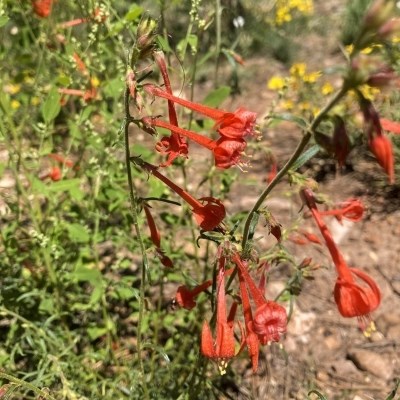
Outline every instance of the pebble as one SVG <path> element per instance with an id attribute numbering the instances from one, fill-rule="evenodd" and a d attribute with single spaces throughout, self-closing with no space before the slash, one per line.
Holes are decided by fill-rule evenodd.
<path id="1" fill-rule="evenodd" d="M 358 369 L 366 371 L 379 378 L 387 380 L 391 379 L 393 375 L 393 367 L 388 360 L 379 354 L 368 350 L 363 350 L 356 350 L 348 352 L 348 358 L 356 365 Z"/>
<path id="2" fill-rule="evenodd" d="M 390 326 L 387 332 L 387 337 L 388 339 L 392 339 L 398 341 L 400 340 L 400 324 L 396 325 Z"/>

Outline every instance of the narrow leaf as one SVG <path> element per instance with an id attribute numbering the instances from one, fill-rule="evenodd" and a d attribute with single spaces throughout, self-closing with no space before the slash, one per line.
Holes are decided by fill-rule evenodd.
<path id="1" fill-rule="evenodd" d="M 41 111 L 43 118 L 47 124 L 54 120 L 57 116 L 59 113 L 61 109 L 60 100 L 60 95 L 56 87 L 52 87 L 45 101 L 42 106 Z"/>
<path id="2" fill-rule="evenodd" d="M 294 115 L 290 113 L 281 113 L 277 114 L 272 114 L 267 117 L 270 121 L 270 123 L 276 121 L 283 121 L 292 122 L 296 124 L 298 126 L 303 129 L 306 129 L 308 124 L 307 123 L 303 118 Z"/>
<path id="3" fill-rule="evenodd" d="M 211 107 L 217 107 L 221 105 L 223 101 L 229 97 L 231 91 L 230 87 L 226 86 L 222 86 L 218 88 L 209 93 L 203 101 L 203 104 L 208 106 Z"/>
<path id="4" fill-rule="evenodd" d="M 294 163 L 291 168 L 292 171 L 295 171 L 302 166 L 317 154 L 320 150 L 320 146 L 316 145 L 314 145 L 305 151 Z"/>

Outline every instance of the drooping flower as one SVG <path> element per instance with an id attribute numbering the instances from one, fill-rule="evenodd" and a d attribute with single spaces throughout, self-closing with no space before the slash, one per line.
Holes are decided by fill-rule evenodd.
<path id="1" fill-rule="evenodd" d="M 356 316 L 359 320 L 360 327 L 363 331 L 368 327 L 369 319 L 369 314 L 379 306 L 381 298 L 380 290 L 374 280 L 368 275 L 359 269 L 353 268 L 340 267 L 344 269 L 344 273 L 340 274 L 340 272 L 334 288 L 334 297 L 339 311 L 342 316 L 351 318 Z M 351 276 L 347 275 L 350 271 Z M 358 285 L 357 281 L 361 282 Z"/>
<path id="2" fill-rule="evenodd" d="M 145 126 L 154 127 L 161 127 L 169 130 L 174 133 L 187 138 L 212 151 L 214 155 L 215 164 L 218 168 L 225 169 L 235 165 L 240 166 L 244 164 L 241 160 L 241 157 L 246 147 L 246 142 L 241 139 L 231 139 L 222 137 L 216 141 L 201 135 L 195 132 L 184 129 L 157 118 L 152 118 L 146 117 L 142 119 Z M 180 152 L 181 147 L 178 147 L 174 150 Z M 155 146 L 157 150 L 160 151 L 160 145 Z M 168 139 L 167 143 L 171 148 L 171 143 Z M 187 146 L 183 148 L 187 151 Z"/>
<path id="3" fill-rule="evenodd" d="M 369 146 L 372 152 L 375 156 L 379 164 L 385 171 L 389 177 L 389 183 L 393 184 L 395 180 L 394 167 L 394 161 L 392 143 L 389 138 L 388 138 L 382 134 L 372 137 L 369 141 Z"/>
<path id="4" fill-rule="evenodd" d="M 303 200 L 312 213 L 313 217 L 325 240 L 328 249 L 330 253 L 338 275 L 335 287 L 334 294 L 335 301 L 342 316 L 347 317 L 358 317 L 360 327 L 364 332 L 367 326 L 366 322 L 370 321 L 370 313 L 374 311 L 380 304 L 381 295 L 378 287 L 372 278 L 365 273 L 355 268 L 349 268 L 344 258 L 337 247 L 329 230 L 322 218 L 316 204 L 313 192 L 309 189 L 303 189 L 301 193 Z M 355 278 L 358 278 L 363 284 L 358 284 Z"/>
<path id="5" fill-rule="evenodd" d="M 188 310 L 193 309 L 196 305 L 195 299 L 199 294 L 203 292 L 207 289 L 212 285 L 212 281 L 208 280 L 203 283 L 199 285 L 192 289 L 188 289 L 186 286 L 180 286 L 177 291 L 175 298 L 176 302 L 182 307 Z"/>
<path id="6" fill-rule="evenodd" d="M 210 326 L 207 321 L 205 321 L 202 328 L 201 341 L 201 352 L 205 357 L 213 359 L 216 361 L 221 374 L 222 375 L 226 373 L 226 368 L 229 360 L 235 356 L 235 343 L 233 327 L 229 322 L 227 318 L 225 291 L 225 258 L 220 255 L 219 262 L 219 267 L 217 279 L 217 290 L 216 333 L 214 341 Z"/>
<path id="7" fill-rule="evenodd" d="M 52 9 L 53 1 L 54 0 L 33 0 L 32 3 L 33 9 L 36 15 L 42 18 L 47 18 L 50 14 Z"/>
<path id="8" fill-rule="evenodd" d="M 239 254 L 236 251 L 231 258 L 238 268 L 240 289 L 246 330 L 246 341 L 253 367 L 253 371 L 257 371 L 258 361 L 259 342 L 264 345 L 270 342 L 277 342 L 286 331 L 287 321 L 287 317 L 285 309 L 274 301 L 266 300 L 260 288 L 255 284 L 248 271 L 248 266 L 246 261 L 242 260 Z M 256 308 L 253 316 L 250 303 L 250 296 L 255 304 Z"/>
<path id="9" fill-rule="evenodd" d="M 139 158 L 135 158 L 135 163 L 163 182 L 172 190 L 177 194 L 192 207 L 192 211 L 196 221 L 202 230 L 209 231 L 216 229 L 222 229 L 220 225 L 226 215 L 225 208 L 221 201 L 212 197 L 207 197 L 196 199 L 165 176 L 160 173 L 157 167 L 146 162 Z"/>
<path id="10" fill-rule="evenodd" d="M 337 208 L 332 209 L 325 211 L 320 211 L 319 213 L 324 216 L 329 215 L 335 216 L 338 221 L 341 222 L 343 218 L 347 219 L 353 222 L 357 222 L 361 220 L 363 216 L 365 208 L 363 203 L 359 199 L 353 198 L 352 198 L 340 203 Z"/>
<path id="11" fill-rule="evenodd" d="M 144 204 L 143 207 L 146 217 L 150 232 L 150 237 L 156 249 L 157 254 L 160 259 L 161 263 L 166 267 L 171 268 L 173 267 L 173 262 L 169 257 L 165 255 L 161 247 L 161 236 L 159 230 L 158 230 L 153 217 L 148 206 Z"/>
<path id="12" fill-rule="evenodd" d="M 197 103 L 186 100 L 173 95 L 151 84 L 146 84 L 143 89 L 155 96 L 162 97 L 188 108 L 212 119 L 215 121 L 215 127 L 221 136 L 231 139 L 242 139 L 249 135 L 254 135 L 255 131 L 256 118 L 256 114 L 241 107 L 239 108 L 233 113 L 213 108 Z"/>
<path id="13" fill-rule="evenodd" d="M 379 115 L 371 102 L 361 96 L 360 101 L 361 109 L 363 113 L 365 122 L 366 124 L 369 146 L 372 152 L 375 156 L 378 162 L 388 175 L 390 184 L 394 183 L 395 176 L 394 175 L 394 161 L 392 145 L 391 141 L 383 133 Z"/>

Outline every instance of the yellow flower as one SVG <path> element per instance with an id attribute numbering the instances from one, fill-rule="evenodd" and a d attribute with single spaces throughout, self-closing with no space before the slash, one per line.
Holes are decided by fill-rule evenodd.
<path id="1" fill-rule="evenodd" d="M 9 85 L 5 85 L 4 90 L 7 93 L 13 95 L 19 93 L 21 89 L 21 85 L 19 84 L 7 84 Z"/>
<path id="2" fill-rule="evenodd" d="M 272 90 L 277 90 L 277 91 L 282 89 L 285 87 L 286 83 L 284 78 L 279 76 L 274 76 L 270 78 L 267 84 L 267 87 Z"/>
<path id="3" fill-rule="evenodd" d="M 283 109 L 288 110 L 292 110 L 294 108 L 294 104 L 292 100 L 288 99 L 289 100 L 286 100 L 281 104 Z"/>
<path id="4" fill-rule="evenodd" d="M 25 76 L 24 79 L 24 83 L 28 85 L 32 85 L 34 84 L 34 80 L 33 78 L 29 76 Z"/>
<path id="5" fill-rule="evenodd" d="M 292 20 L 292 16 L 291 16 L 289 7 L 285 6 L 278 6 L 276 10 L 275 21 L 275 22 L 277 25 L 281 25 L 285 23 L 285 22 L 289 22 Z"/>
<path id="6" fill-rule="evenodd" d="M 380 92 L 380 91 L 378 88 L 369 86 L 370 85 L 364 84 L 359 87 L 359 89 L 363 96 L 367 99 L 371 101 L 373 101 L 375 98 Z"/>
<path id="7" fill-rule="evenodd" d="M 299 108 L 303 111 L 312 109 L 311 108 L 311 104 L 307 101 L 299 103 Z"/>
<path id="8" fill-rule="evenodd" d="M 400 42 L 400 36 L 396 36 L 398 35 L 392 37 L 392 43 L 393 43 L 395 44 Z"/>
<path id="9" fill-rule="evenodd" d="M 350 55 L 353 53 L 354 49 L 354 45 L 353 44 L 349 44 L 351 45 L 345 46 L 345 50 L 349 56 Z"/>
<path id="10" fill-rule="evenodd" d="M 32 106 L 36 106 L 40 104 L 40 98 L 36 96 L 34 97 L 32 97 L 30 101 L 30 103 Z"/>
<path id="11" fill-rule="evenodd" d="M 304 14 L 310 14 L 313 12 L 314 8 L 313 1 L 311 0 L 289 0 L 289 7 L 293 9 L 297 9 L 300 12 Z"/>
<path id="12" fill-rule="evenodd" d="M 290 69 L 290 73 L 292 76 L 296 76 L 302 78 L 303 78 L 306 72 L 306 64 L 304 63 L 296 63 L 292 65 Z"/>
<path id="13" fill-rule="evenodd" d="M 321 88 L 321 92 L 323 95 L 327 95 L 331 94 L 334 90 L 333 86 L 328 82 L 325 82 Z"/>
<path id="14" fill-rule="evenodd" d="M 96 88 L 97 87 L 100 85 L 100 80 L 95 76 L 94 75 L 91 79 L 91 82 L 92 86 Z"/>
<path id="15" fill-rule="evenodd" d="M 21 105 L 21 103 L 20 102 L 16 100 L 12 100 L 11 103 L 11 108 L 15 110 L 19 108 Z"/>
<path id="16" fill-rule="evenodd" d="M 308 74 L 305 74 L 303 78 L 303 81 L 309 83 L 315 83 L 316 81 L 322 74 L 320 71 L 316 71 Z"/>

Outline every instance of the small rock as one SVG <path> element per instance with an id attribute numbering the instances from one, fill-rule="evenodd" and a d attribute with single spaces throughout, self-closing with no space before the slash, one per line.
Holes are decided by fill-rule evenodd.
<path id="1" fill-rule="evenodd" d="M 348 358 L 361 370 L 366 371 L 377 377 L 387 380 L 391 379 L 393 375 L 393 366 L 381 355 L 371 351 L 367 350 L 355 350 L 348 353 Z"/>
<path id="2" fill-rule="evenodd" d="M 336 335 L 332 334 L 332 335 L 327 336 L 324 340 L 326 347 L 330 350 L 335 350 L 341 348 L 342 344 L 342 341 L 339 335 L 338 334 Z"/>
<path id="3" fill-rule="evenodd" d="M 390 339 L 399 340 L 400 338 L 400 324 L 392 326 L 390 326 L 387 332 L 387 338 Z"/>

